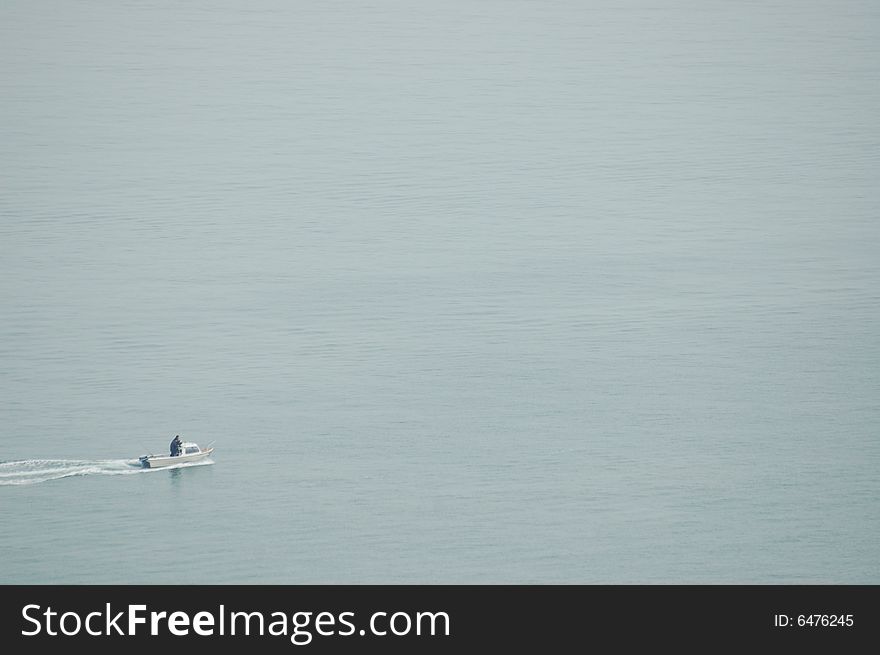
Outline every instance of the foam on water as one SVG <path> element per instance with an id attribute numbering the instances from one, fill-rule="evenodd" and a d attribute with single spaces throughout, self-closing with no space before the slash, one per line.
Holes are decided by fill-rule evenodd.
<path id="1" fill-rule="evenodd" d="M 28 459 L 0 462 L 0 486 L 13 486 L 34 484 L 71 477 L 91 475 L 123 475 L 154 472 L 169 469 L 213 464 L 212 460 L 184 463 L 159 469 L 143 468 L 137 459 L 85 460 L 53 459 Z"/>

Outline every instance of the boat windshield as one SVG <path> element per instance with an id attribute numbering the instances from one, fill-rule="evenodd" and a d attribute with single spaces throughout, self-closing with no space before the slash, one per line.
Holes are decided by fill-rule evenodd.
<path id="1" fill-rule="evenodd" d="M 198 453 L 200 449 L 196 446 L 186 447 L 185 453 L 188 454 Z"/>

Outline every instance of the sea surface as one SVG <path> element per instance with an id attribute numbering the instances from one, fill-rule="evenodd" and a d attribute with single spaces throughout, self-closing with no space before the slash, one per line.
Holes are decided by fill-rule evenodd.
<path id="1" fill-rule="evenodd" d="M 5 0 L 0 7 L 0 584 L 477 583 L 880 583 L 880 4 L 872 0 L 664 1 L 649 0 L 120 2 Z M 173 435 L 217 447 L 207 464 L 152 471 L 136 467 L 138 455 L 166 452 Z"/>

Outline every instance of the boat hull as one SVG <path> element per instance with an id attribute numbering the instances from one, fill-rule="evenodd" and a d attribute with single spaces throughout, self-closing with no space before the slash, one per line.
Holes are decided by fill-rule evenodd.
<path id="1" fill-rule="evenodd" d="M 145 468 L 160 468 L 196 462 L 206 459 L 212 454 L 213 448 L 196 453 L 179 455 L 177 456 L 164 456 L 150 455 L 139 458 L 141 465 Z"/>

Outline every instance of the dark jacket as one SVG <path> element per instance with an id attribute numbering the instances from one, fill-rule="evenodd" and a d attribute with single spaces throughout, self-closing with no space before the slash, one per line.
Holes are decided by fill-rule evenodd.
<path id="1" fill-rule="evenodd" d="M 170 452 L 171 456 L 175 456 L 179 455 L 181 442 L 178 435 L 176 436 L 170 445 Z"/>

